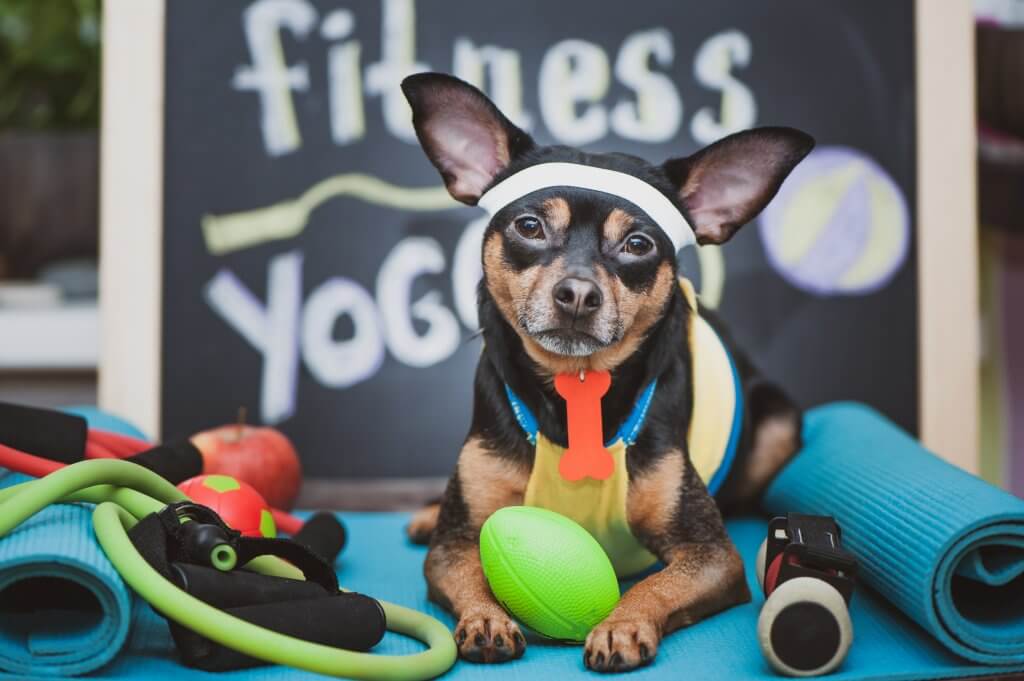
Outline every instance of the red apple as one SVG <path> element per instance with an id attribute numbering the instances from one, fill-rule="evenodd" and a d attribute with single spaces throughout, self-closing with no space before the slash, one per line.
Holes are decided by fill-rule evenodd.
<path id="1" fill-rule="evenodd" d="M 273 428 L 232 424 L 201 432 L 192 436 L 191 441 L 201 452 L 204 463 L 203 474 L 221 474 L 230 476 L 247 483 L 257 490 L 272 507 L 289 511 L 293 506 L 301 485 L 302 476 L 301 465 L 294 447 L 285 435 Z"/>

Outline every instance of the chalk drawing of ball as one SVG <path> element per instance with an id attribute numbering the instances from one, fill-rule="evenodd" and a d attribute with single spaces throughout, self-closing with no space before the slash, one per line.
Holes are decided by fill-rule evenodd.
<path id="1" fill-rule="evenodd" d="M 797 166 L 761 216 L 760 232 L 769 262 L 783 278 L 795 286 L 818 295 L 854 295 L 872 292 L 884 287 L 905 262 L 909 245 L 909 215 L 906 200 L 897 184 L 873 159 L 853 148 L 835 146 L 816 149 Z"/>

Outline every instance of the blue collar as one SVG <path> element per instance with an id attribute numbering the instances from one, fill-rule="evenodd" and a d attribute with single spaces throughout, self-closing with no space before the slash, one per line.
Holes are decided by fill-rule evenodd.
<path id="1" fill-rule="evenodd" d="M 629 416 L 609 442 L 604 446 L 609 447 L 620 439 L 628 446 L 633 445 L 645 421 L 657 384 L 656 378 L 647 386 L 638 399 Z M 525 403 L 505 384 L 506 394 L 516 420 L 530 443 L 535 445 L 537 433 L 539 429 L 537 420 Z"/>

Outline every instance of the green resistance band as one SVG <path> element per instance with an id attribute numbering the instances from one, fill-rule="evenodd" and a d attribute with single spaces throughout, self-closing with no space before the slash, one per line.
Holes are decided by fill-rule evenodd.
<path id="1" fill-rule="evenodd" d="M 291 637 L 251 624 L 200 601 L 161 576 L 138 554 L 127 533 L 140 519 L 170 503 L 187 499 L 179 490 L 158 475 L 135 464 L 117 460 L 92 460 L 75 463 L 40 479 L 0 490 L 0 538 L 50 504 L 66 502 L 96 503 L 92 521 L 99 544 L 124 581 L 161 614 L 218 643 L 264 661 L 333 676 L 380 681 L 418 681 L 443 674 L 456 662 L 456 647 L 448 628 L 436 619 L 409 608 L 381 601 L 389 630 L 421 640 L 429 650 L 410 655 L 392 656 L 342 650 Z M 303 574 L 289 564 L 273 556 L 260 556 L 246 566 L 262 574 L 301 579 Z"/>

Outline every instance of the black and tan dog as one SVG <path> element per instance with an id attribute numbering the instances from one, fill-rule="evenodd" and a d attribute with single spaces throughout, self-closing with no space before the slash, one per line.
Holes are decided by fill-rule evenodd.
<path id="1" fill-rule="evenodd" d="M 561 146 L 542 147 L 509 122 L 479 90 L 448 75 L 419 73 L 403 82 L 420 142 L 457 201 L 485 206 L 493 214 L 483 242 L 483 279 L 479 292 L 479 317 L 485 344 L 476 375 L 471 427 L 442 501 L 418 513 L 409 529 L 412 539 L 431 543 L 424 568 L 431 598 L 452 610 L 458 620 L 454 635 L 462 658 L 495 663 L 521 656 L 525 637 L 488 590 L 478 555 L 478 534 L 483 521 L 500 507 L 559 498 L 543 486 L 558 477 L 537 458 L 542 448 L 560 453 L 567 443 L 566 403 L 554 388 L 555 375 L 610 371 L 611 386 L 601 403 L 604 437 L 628 480 L 617 498 L 608 485 L 594 498 L 602 513 L 598 537 L 619 567 L 643 567 L 657 558 L 665 566 L 631 587 L 614 611 L 587 637 L 583 661 L 594 671 L 624 671 L 651 661 L 664 634 L 750 599 L 741 560 L 724 529 L 722 511 L 754 503 L 769 481 L 799 448 L 800 412 L 780 390 L 763 381 L 694 299 L 686 281 L 679 286 L 675 250 L 688 238 L 703 244 L 722 244 L 764 208 L 792 168 L 811 150 L 813 139 L 791 128 L 761 128 L 732 135 L 694 154 L 655 166 L 625 154 L 592 154 Z M 721 339 L 735 378 L 735 393 L 725 413 L 714 413 L 721 400 L 705 395 L 698 373 L 708 335 Z M 712 405 L 701 418 L 726 423 L 727 454 L 697 456 L 694 443 L 697 413 L 706 400 Z M 578 519 L 594 510 L 571 500 L 568 513 Z M 599 480 L 552 484 L 600 489 Z"/>

